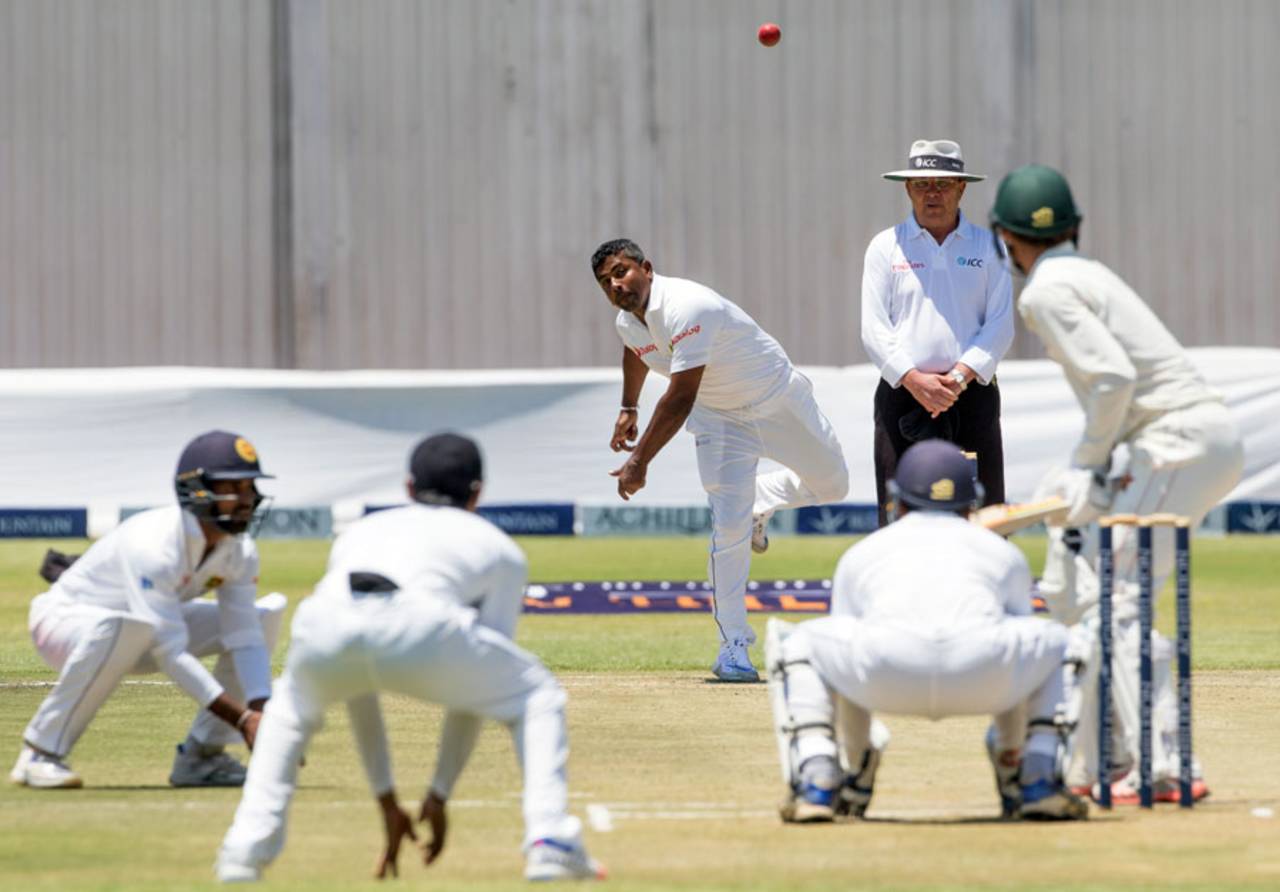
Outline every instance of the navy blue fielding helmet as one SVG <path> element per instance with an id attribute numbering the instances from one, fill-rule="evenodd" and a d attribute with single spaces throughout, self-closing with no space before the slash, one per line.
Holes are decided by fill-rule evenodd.
<path id="1" fill-rule="evenodd" d="M 214 495 L 210 484 L 216 480 L 272 479 L 272 475 L 263 472 L 255 448 L 247 439 L 231 432 L 213 430 L 198 436 L 185 447 L 180 457 L 175 475 L 175 489 L 179 505 L 199 519 L 211 520 L 220 530 L 234 534 L 242 533 L 261 519 L 258 510 L 264 500 L 260 493 L 256 495 L 253 517 L 247 521 L 238 520 L 220 505 L 221 501 L 236 501 L 235 497 Z"/>
<path id="2" fill-rule="evenodd" d="M 978 508 L 983 498 L 983 488 L 976 480 L 974 465 L 957 446 L 947 441 L 932 439 L 917 443 L 908 448 L 899 460 L 894 478 L 888 485 L 893 498 L 915 509 L 949 511 Z"/>

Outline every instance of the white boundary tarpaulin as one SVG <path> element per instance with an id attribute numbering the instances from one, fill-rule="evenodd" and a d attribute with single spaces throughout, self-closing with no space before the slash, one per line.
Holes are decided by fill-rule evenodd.
<path id="1" fill-rule="evenodd" d="M 348 500 L 382 504 L 401 500 L 407 452 L 422 434 L 447 429 L 467 432 L 480 440 L 487 459 L 485 501 L 612 503 L 618 498 L 608 472 L 622 462 L 607 446 L 618 404 L 620 373 L 613 369 L 453 372 L 310 372 L 192 368 L 129 368 L 84 370 L 0 370 L 0 507 L 150 505 L 170 500 L 172 471 L 182 446 L 197 433 L 217 427 L 241 432 L 256 444 L 266 470 L 279 478 L 264 485 L 279 506 L 317 506 Z M 1067 460 L 1083 418 L 1056 364 L 1043 360 L 1006 362 L 999 368 L 1009 500 L 1025 500 L 1046 470 Z M 1280 500 L 1280 349 L 1215 348 L 1190 351 L 1209 382 L 1224 395 L 1245 437 L 1246 476 L 1228 500 Z M 865 366 L 804 368 L 844 446 L 851 477 L 849 502 L 874 502 L 871 407 L 877 377 L 874 368 Z M 697 504 L 703 502 L 691 440 L 681 433 L 659 455 L 635 504 Z M 642 399 L 643 424 L 666 382 L 652 375 Z"/>

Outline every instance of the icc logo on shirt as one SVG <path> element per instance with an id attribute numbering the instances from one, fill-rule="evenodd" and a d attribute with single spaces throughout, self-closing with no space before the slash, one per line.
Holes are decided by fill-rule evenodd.
<path id="1" fill-rule="evenodd" d="M 962 267 L 981 268 L 983 267 L 983 260 L 980 258 L 966 258 L 962 256 L 957 258 L 957 265 Z"/>

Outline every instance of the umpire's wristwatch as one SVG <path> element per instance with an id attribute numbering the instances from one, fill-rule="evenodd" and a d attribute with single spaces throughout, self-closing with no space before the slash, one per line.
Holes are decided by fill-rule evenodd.
<path id="1" fill-rule="evenodd" d="M 947 375 L 958 384 L 962 391 L 967 387 L 967 382 L 965 374 L 960 369 L 953 369 Z"/>

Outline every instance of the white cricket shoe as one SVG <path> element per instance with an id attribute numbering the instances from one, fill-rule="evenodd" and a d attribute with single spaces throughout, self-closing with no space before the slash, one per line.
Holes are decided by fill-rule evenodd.
<path id="1" fill-rule="evenodd" d="M 807 759 L 800 769 L 798 782 L 780 807 L 780 817 L 784 823 L 813 823 L 830 822 L 834 820 L 838 789 L 841 784 L 841 773 L 839 765 L 835 758 L 827 756 L 817 756 Z"/>
<path id="2" fill-rule="evenodd" d="M 608 873 L 603 865 L 589 856 L 581 844 L 568 845 L 551 839 L 542 839 L 535 842 L 526 856 L 525 880 L 536 882 L 566 880 L 604 880 Z"/>
<path id="3" fill-rule="evenodd" d="M 82 778 L 62 760 L 37 752 L 29 746 L 24 746 L 10 774 L 11 783 L 38 789 L 64 789 L 79 788 L 83 786 Z"/>
<path id="4" fill-rule="evenodd" d="M 748 643 L 740 638 L 721 642 L 719 654 L 711 670 L 716 677 L 725 682 L 759 682 L 759 674 L 751 662 L 748 652 Z"/>
<path id="5" fill-rule="evenodd" d="M 261 871 L 256 867 L 219 858 L 215 866 L 216 875 L 219 882 L 223 884 L 256 882 L 261 879 Z"/>
<path id="6" fill-rule="evenodd" d="M 199 753 L 196 747 L 184 743 L 178 745 L 168 783 L 175 787 L 238 787 L 244 785 L 247 769 L 237 760 L 223 750 L 206 756 Z"/>
<path id="7" fill-rule="evenodd" d="M 754 514 L 752 519 L 751 548 L 754 553 L 765 553 L 769 547 L 769 540 L 767 531 L 771 513 Z"/>

